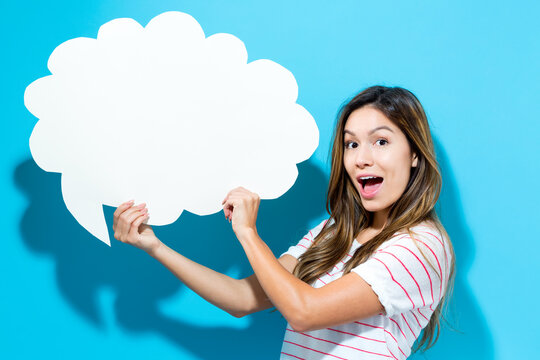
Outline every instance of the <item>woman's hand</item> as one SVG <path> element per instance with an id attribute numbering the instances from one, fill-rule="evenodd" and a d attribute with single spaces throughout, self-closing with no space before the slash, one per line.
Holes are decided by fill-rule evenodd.
<path id="1" fill-rule="evenodd" d="M 260 204 L 260 197 L 255 193 L 253 193 L 242 187 L 238 187 L 230 191 L 222 202 L 224 214 L 227 219 L 232 223 L 233 230 L 238 237 L 241 234 L 246 231 L 256 231 L 256 222 L 259 204 Z"/>
<path id="2" fill-rule="evenodd" d="M 114 237 L 119 241 L 130 244 L 143 250 L 151 254 L 161 245 L 160 241 L 155 235 L 152 229 L 149 225 L 143 224 L 143 221 L 147 220 L 149 215 L 144 203 L 133 207 L 134 201 L 130 201 L 120 205 L 114 213 L 114 219 L 113 223 Z"/>

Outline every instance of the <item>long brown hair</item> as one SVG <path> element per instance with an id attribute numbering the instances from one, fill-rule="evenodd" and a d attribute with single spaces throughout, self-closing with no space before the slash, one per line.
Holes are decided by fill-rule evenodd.
<path id="1" fill-rule="evenodd" d="M 425 345 L 425 350 L 432 346 L 438 339 L 443 308 L 451 291 L 454 277 L 454 252 L 447 233 L 440 222 L 434 209 L 441 190 L 442 180 L 435 154 L 434 147 L 426 115 L 419 101 L 413 93 L 400 87 L 373 86 L 362 91 L 341 108 L 334 134 L 331 155 L 331 171 L 328 189 L 326 206 L 330 219 L 316 237 L 312 246 L 300 257 L 294 273 L 301 280 L 311 283 L 328 271 L 348 253 L 355 237 L 370 225 L 372 214 L 363 208 L 360 197 L 345 169 L 343 161 L 344 151 L 343 134 L 347 120 L 353 111 L 365 106 L 370 106 L 380 111 L 405 134 L 412 152 L 417 155 L 418 163 L 416 167 L 411 168 L 411 175 L 403 194 L 391 207 L 386 224 L 378 234 L 358 248 L 353 256 L 345 265 L 344 274 L 350 273 L 351 269 L 366 261 L 382 244 L 398 232 L 406 231 L 410 233 L 410 228 L 424 221 L 431 222 L 448 241 L 452 260 L 449 271 L 448 288 L 431 317 L 414 352 Z"/>

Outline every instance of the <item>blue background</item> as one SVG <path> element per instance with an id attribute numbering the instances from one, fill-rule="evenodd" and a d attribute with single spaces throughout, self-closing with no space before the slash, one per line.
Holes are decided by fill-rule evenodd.
<path id="1" fill-rule="evenodd" d="M 35 166 L 27 142 L 37 120 L 22 105 L 25 86 L 49 73 L 45 64 L 55 46 L 78 36 L 95 37 L 100 25 L 115 18 L 130 17 L 145 25 L 152 17 L 169 10 L 185 11 L 196 18 L 208 35 L 220 32 L 232 33 L 245 42 L 250 60 L 268 58 L 281 64 L 293 72 L 300 87 L 298 102 L 311 112 L 320 128 L 320 146 L 310 160 L 299 164 L 299 176 L 293 188 L 280 199 L 262 202 L 258 222 L 260 235 L 278 255 L 326 216 L 324 206 L 329 171 L 327 156 L 337 110 L 344 101 L 363 88 L 375 84 L 404 86 L 417 94 L 428 113 L 444 178 L 444 187 L 438 210 L 453 240 L 457 258 L 457 276 L 448 318 L 453 328 L 445 327 L 436 346 L 416 359 L 536 359 L 538 282 L 539 238 L 533 227 L 540 223 L 538 207 L 540 88 L 538 5 L 537 1 L 265 1 L 49 1 L 2 1 L 0 6 L 2 147 L 1 184 L 3 207 L 0 264 L 0 359 L 60 358 L 203 359 L 277 359 L 286 323 L 278 313 L 266 311 L 238 320 L 204 302 L 145 253 L 116 241 L 110 249 L 81 228 L 66 209 L 61 198 L 59 174 L 47 173 Z M 233 276 L 247 276 L 251 271 L 228 223 L 218 214 L 202 218 L 185 212 L 176 223 L 155 230 L 166 243 L 192 259 Z M 113 209 L 105 208 L 110 227 Z"/>

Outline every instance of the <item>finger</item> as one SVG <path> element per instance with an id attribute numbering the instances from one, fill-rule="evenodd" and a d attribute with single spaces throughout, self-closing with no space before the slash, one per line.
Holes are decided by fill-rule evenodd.
<path id="1" fill-rule="evenodd" d="M 148 219 L 149 215 L 148 213 L 146 213 L 139 215 L 131 224 L 130 229 L 128 235 L 131 237 L 135 237 L 139 234 L 138 230 L 141 224 L 147 219 Z"/>
<path id="2" fill-rule="evenodd" d="M 243 187 L 239 187 L 235 189 L 238 194 L 253 194 L 252 192 L 247 189 Z"/>
<path id="3" fill-rule="evenodd" d="M 133 204 L 133 201 L 127 201 L 129 202 L 122 203 L 122 204 L 118 206 L 113 215 L 113 218 L 116 219 L 126 210 L 130 208 Z"/>
<path id="4" fill-rule="evenodd" d="M 124 210 L 128 208 L 134 204 L 134 200 L 130 200 L 123 203 L 118 206 L 116 211 L 114 212 L 116 213 L 120 213 Z"/>
<path id="5" fill-rule="evenodd" d="M 232 191 L 229 191 L 224 199 L 223 198 L 222 205 L 226 202 L 233 192 L 235 190 L 230 190 Z"/>
<path id="6" fill-rule="evenodd" d="M 222 204 L 224 204 L 230 196 L 235 190 L 236 189 L 233 189 L 229 191 L 226 195 L 223 201 L 222 200 Z"/>
<path id="7" fill-rule="evenodd" d="M 113 215 L 113 218 L 116 219 L 126 210 L 132 206 L 134 202 L 134 200 L 130 200 L 130 201 L 125 202 L 118 206 Z"/>
<path id="8" fill-rule="evenodd" d="M 132 212 L 127 216 L 126 217 L 126 224 L 129 226 L 131 226 L 132 222 L 139 216 L 142 214 L 146 214 L 148 211 L 149 210 L 145 208 L 143 209 L 139 209 Z"/>
<path id="9" fill-rule="evenodd" d="M 248 198 L 246 195 L 242 194 L 235 194 L 231 196 L 230 196 L 225 205 L 229 205 L 233 207 L 241 206 Z"/>
<path id="10" fill-rule="evenodd" d="M 223 208 L 226 209 L 232 210 L 234 207 L 236 203 L 237 199 L 235 198 L 230 198 L 223 204 Z"/>
<path id="11" fill-rule="evenodd" d="M 139 211 L 145 208 L 145 204 L 138 204 L 140 205 L 130 207 L 123 212 L 122 213 L 118 218 L 119 221 L 117 222 L 121 223 L 125 221 L 131 214 L 137 211 Z"/>
<path id="12" fill-rule="evenodd" d="M 129 228 L 134 218 L 134 214 L 138 213 L 144 209 L 145 203 L 134 206 L 127 210 L 120 216 L 118 224 L 118 228 L 121 233 L 122 234 L 126 234 L 129 232 Z"/>
<path id="13" fill-rule="evenodd" d="M 230 221 L 232 217 L 232 215 L 234 208 L 235 205 L 234 204 L 233 199 L 229 198 L 223 205 L 223 209 L 225 217 Z"/>
<path id="14" fill-rule="evenodd" d="M 224 205 L 223 209 L 225 217 L 229 217 L 232 213 L 233 209 L 231 206 L 225 205 Z"/>
<path id="15" fill-rule="evenodd" d="M 238 187 L 229 191 L 226 196 L 222 202 L 223 205 L 229 197 L 230 199 L 230 197 L 240 193 L 248 191 L 244 188 L 242 187 Z"/>
<path id="16" fill-rule="evenodd" d="M 129 236 L 133 222 L 139 217 L 147 214 L 147 211 L 141 210 L 142 211 L 137 211 L 131 214 L 129 218 L 128 217 L 122 227 L 122 234 Z"/>

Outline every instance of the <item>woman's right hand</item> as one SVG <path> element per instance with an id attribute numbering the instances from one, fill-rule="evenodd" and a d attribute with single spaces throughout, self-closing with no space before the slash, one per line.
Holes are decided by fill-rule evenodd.
<path id="1" fill-rule="evenodd" d="M 143 222 L 148 219 L 149 214 L 144 203 L 134 206 L 133 200 L 120 205 L 114 213 L 113 227 L 115 240 L 130 244 L 151 254 L 161 245 L 161 241 L 156 237 L 151 227 Z"/>

